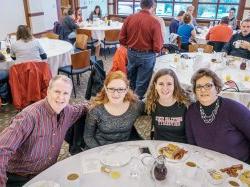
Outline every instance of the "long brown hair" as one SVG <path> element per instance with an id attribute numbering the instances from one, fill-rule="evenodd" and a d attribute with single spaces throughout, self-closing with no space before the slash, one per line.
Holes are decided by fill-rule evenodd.
<path id="1" fill-rule="evenodd" d="M 16 36 L 17 40 L 21 40 L 20 39 L 24 41 L 24 42 L 28 42 L 28 41 L 32 40 L 32 35 L 29 27 L 25 25 L 19 25 L 17 29 L 17 31 Z"/>
<path id="2" fill-rule="evenodd" d="M 187 94 L 182 88 L 174 71 L 170 69 L 166 69 L 166 68 L 158 71 L 155 75 L 151 83 L 149 91 L 147 94 L 145 109 L 147 113 L 147 114 L 151 114 L 151 112 L 154 112 L 156 107 L 156 104 L 159 98 L 159 93 L 158 95 L 156 88 L 155 90 L 155 86 L 159 78 L 163 76 L 168 75 L 172 77 L 174 81 L 174 89 L 173 96 L 177 101 L 178 103 L 187 105 L 190 103 L 190 99 Z"/>
<path id="3" fill-rule="evenodd" d="M 94 106 L 101 105 L 109 102 L 105 89 L 105 88 L 111 81 L 115 79 L 119 79 L 124 81 L 127 87 L 129 87 L 129 82 L 126 75 L 121 71 L 116 71 L 114 72 L 110 72 L 107 76 L 104 82 L 104 86 L 100 92 L 97 95 L 91 102 L 91 107 L 96 107 Z M 131 102 L 135 102 L 138 98 L 133 92 L 130 88 L 129 88 L 127 93 L 124 99 L 124 102 L 128 101 Z"/>

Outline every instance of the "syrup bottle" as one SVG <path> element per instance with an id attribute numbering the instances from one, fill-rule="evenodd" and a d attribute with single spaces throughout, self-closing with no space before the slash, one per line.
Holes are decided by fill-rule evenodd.
<path id="1" fill-rule="evenodd" d="M 162 181 L 166 179 L 167 173 L 167 169 L 164 162 L 165 161 L 165 157 L 163 155 L 159 155 L 161 156 L 158 156 L 153 167 L 152 173 L 154 178 L 159 181 Z"/>

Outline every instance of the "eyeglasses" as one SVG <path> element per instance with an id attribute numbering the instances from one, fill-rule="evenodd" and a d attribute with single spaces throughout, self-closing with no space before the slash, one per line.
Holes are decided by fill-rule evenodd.
<path id="1" fill-rule="evenodd" d="M 115 93 L 116 92 L 121 93 L 125 93 L 127 89 L 128 88 L 106 88 L 106 90 L 110 93 Z"/>
<path id="2" fill-rule="evenodd" d="M 204 85 L 196 85 L 195 89 L 198 91 L 201 91 L 203 87 L 205 90 L 210 90 L 214 85 L 212 83 L 208 83 Z"/>

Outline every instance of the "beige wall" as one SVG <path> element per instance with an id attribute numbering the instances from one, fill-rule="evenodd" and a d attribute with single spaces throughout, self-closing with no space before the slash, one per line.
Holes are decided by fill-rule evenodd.
<path id="1" fill-rule="evenodd" d="M 16 29 L 18 25 L 22 24 L 26 24 L 23 2 L 22 0 L 1 0 L 0 13 L 0 24 L 1 28 L 0 31 L 0 40 L 4 40 L 8 32 L 9 33 L 16 32 Z"/>

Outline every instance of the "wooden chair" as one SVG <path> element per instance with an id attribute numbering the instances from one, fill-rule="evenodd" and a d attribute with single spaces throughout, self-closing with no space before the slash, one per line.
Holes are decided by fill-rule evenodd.
<path id="1" fill-rule="evenodd" d="M 91 70 L 91 64 L 90 59 L 91 51 L 89 50 L 86 50 L 79 52 L 71 55 L 71 59 L 72 65 L 68 66 L 65 66 L 58 69 L 58 75 L 61 71 L 69 76 L 71 76 L 73 85 L 73 89 L 75 97 L 76 97 L 76 92 L 74 83 L 74 79 L 73 75 L 77 75 L 77 83 L 80 84 L 79 77 L 79 75 L 88 71 Z"/>
<path id="2" fill-rule="evenodd" d="M 220 42 L 210 41 L 206 44 L 213 46 L 213 50 L 216 52 L 221 52 L 223 48 L 226 43 L 227 42 Z"/>
<path id="3" fill-rule="evenodd" d="M 104 40 L 101 40 L 101 41 L 104 45 L 104 54 L 106 60 L 106 46 L 111 45 L 115 45 L 115 47 L 116 49 L 116 45 L 119 44 L 119 38 L 120 30 L 106 30 L 105 32 L 105 36 Z"/>
<path id="4" fill-rule="evenodd" d="M 87 49 L 88 36 L 84 34 L 76 34 L 76 38 L 75 47 L 77 49 L 83 50 Z"/>
<path id="5" fill-rule="evenodd" d="M 212 53 L 213 51 L 213 46 L 205 44 L 192 44 L 190 45 L 189 46 L 189 52 L 197 52 L 198 48 L 203 48 L 205 53 Z"/>
<path id="6" fill-rule="evenodd" d="M 56 34 L 51 32 L 46 32 L 48 33 L 44 33 L 43 32 L 42 37 L 45 37 L 51 39 L 59 39 L 59 35 Z"/>
<path id="7" fill-rule="evenodd" d="M 99 41 L 97 39 L 93 39 L 92 36 L 91 30 L 81 29 L 77 29 L 76 32 L 76 34 L 84 34 L 88 36 L 88 38 L 87 45 L 91 47 L 91 49 L 93 49 L 96 47 L 93 45 Z"/>

